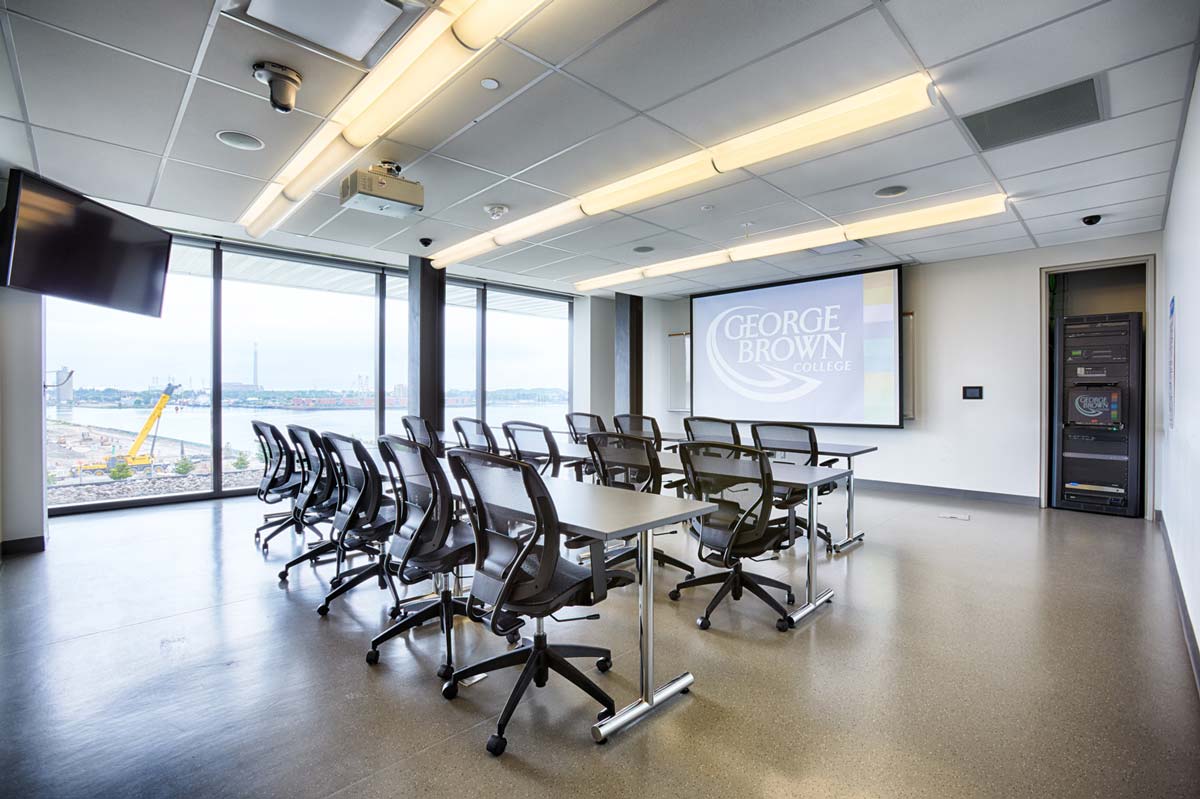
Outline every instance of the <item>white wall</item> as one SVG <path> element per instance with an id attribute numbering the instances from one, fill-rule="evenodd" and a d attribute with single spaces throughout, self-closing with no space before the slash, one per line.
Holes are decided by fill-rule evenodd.
<path id="1" fill-rule="evenodd" d="M 643 414 L 656 417 L 663 432 L 683 432 L 683 420 L 687 414 L 671 411 L 668 360 L 669 334 L 688 331 L 690 326 L 690 306 L 687 300 L 667 302 L 646 298 L 643 305 Z"/>
<path id="2" fill-rule="evenodd" d="M 42 298 L 38 295 L 0 288 L 0 497 L 0 540 L 8 542 L 23 538 L 44 537 L 46 526 L 44 482 L 46 472 L 43 431 L 43 323 Z"/>
<path id="3" fill-rule="evenodd" d="M 1034 497 L 1039 495 L 1040 421 L 1045 414 L 1040 401 L 1040 268 L 1160 253 L 1161 235 L 1156 233 L 1100 240 L 905 268 L 903 280 L 903 310 L 914 312 L 914 362 L 917 418 L 900 429 L 828 428 L 825 435 L 840 442 L 877 444 L 880 450 L 855 462 L 856 475 L 866 479 Z M 653 325 L 647 312 L 645 380 L 648 414 L 666 409 L 665 336 L 668 328 L 683 330 L 688 322 L 688 300 L 658 304 Z M 984 401 L 969 401 L 960 399 L 962 385 L 984 385 Z M 663 339 L 662 347 L 653 347 L 651 339 Z"/>
<path id="4" fill-rule="evenodd" d="M 614 392 L 614 325 L 615 303 L 609 299 L 590 297 L 575 297 L 573 314 L 573 411 L 597 413 L 609 421 L 613 414 Z"/>
<path id="5" fill-rule="evenodd" d="M 1192 97 L 1173 185 L 1163 242 L 1164 274 L 1161 309 L 1159 317 L 1164 368 L 1166 364 L 1168 321 L 1167 305 L 1174 296 L 1176 307 L 1175 421 L 1171 429 L 1164 410 L 1161 506 L 1186 601 L 1193 623 L 1200 626 L 1200 533 L 1197 529 L 1200 512 L 1200 424 L 1196 413 L 1200 403 L 1200 225 L 1200 89 L 1199 82 Z M 1165 387 L 1167 369 L 1160 370 Z"/>

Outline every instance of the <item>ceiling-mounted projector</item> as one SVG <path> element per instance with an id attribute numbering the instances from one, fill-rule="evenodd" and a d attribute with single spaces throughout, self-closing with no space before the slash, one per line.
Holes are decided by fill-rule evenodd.
<path id="1" fill-rule="evenodd" d="M 399 177 L 400 167 L 392 162 L 382 162 L 365 170 L 356 170 L 342 180 L 340 191 L 340 203 L 342 207 L 403 219 L 412 213 L 423 209 L 424 193 L 422 184 Z"/>

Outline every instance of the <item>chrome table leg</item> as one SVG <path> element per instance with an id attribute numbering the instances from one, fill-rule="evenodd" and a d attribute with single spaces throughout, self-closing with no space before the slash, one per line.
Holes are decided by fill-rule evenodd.
<path id="1" fill-rule="evenodd" d="M 810 486 L 808 490 L 808 528 L 810 532 L 808 539 L 808 554 L 806 568 L 806 603 L 789 614 L 789 618 L 793 624 L 797 624 L 817 610 L 822 604 L 832 601 L 834 594 L 831 588 L 818 593 L 815 580 L 816 574 L 816 537 L 813 533 L 817 528 L 817 488 Z"/>
<path id="2" fill-rule="evenodd" d="M 846 485 L 847 500 L 846 523 L 846 537 L 840 541 L 831 543 L 826 549 L 839 554 L 863 542 L 866 532 L 855 529 L 854 515 L 855 493 L 855 480 L 853 470 L 852 457 L 847 457 L 847 467 L 850 471 Z"/>

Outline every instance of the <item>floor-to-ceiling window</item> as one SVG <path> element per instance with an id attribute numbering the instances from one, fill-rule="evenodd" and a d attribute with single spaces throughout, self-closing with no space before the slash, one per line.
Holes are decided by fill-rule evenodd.
<path id="1" fill-rule="evenodd" d="M 409 320 L 408 283 L 406 276 L 396 275 L 386 275 L 384 318 L 385 322 L 384 339 L 385 368 L 383 381 L 385 410 L 385 432 L 404 436 L 402 417 L 408 413 L 409 351 L 408 342 Z"/>
<path id="2" fill-rule="evenodd" d="M 486 385 L 486 418 L 494 427 L 513 419 L 546 425 L 556 430 L 565 429 L 565 414 L 569 411 L 570 363 L 570 303 L 566 300 L 503 290 L 490 285 L 486 290 L 485 343 Z"/>
<path id="3" fill-rule="evenodd" d="M 445 359 L 444 430 L 453 430 L 451 420 L 456 417 L 478 417 L 478 378 L 479 340 L 478 297 L 480 290 L 473 286 L 447 284 L 445 291 L 445 340 L 444 355 Z"/>
<path id="4" fill-rule="evenodd" d="M 162 315 L 156 318 L 50 297 L 45 301 L 46 391 L 47 504 L 51 507 L 170 494 L 212 491 L 211 378 L 212 250 L 175 244 L 171 250 Z"/>
<path id="5" fill-rule="evenodd" d="M 226 251 L 223 256 L 222 298 L 222 448 L 224 488 L 256 485 L 261 474 L 261 451 L 252 433 L 251 420 L 261 419 L 275 424 L 286 436 L 287 423 L 354 436 L 370 442 L 376 437 L 376 395 L 377 279 L 375 274 L 293 261 L 270 256 Z"/>

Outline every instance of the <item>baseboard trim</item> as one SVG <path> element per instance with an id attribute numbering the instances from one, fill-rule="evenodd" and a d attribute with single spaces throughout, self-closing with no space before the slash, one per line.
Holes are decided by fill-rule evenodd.
<path id="1" fill-rule="evenodd" d="M 1168 530 L 1160 510 L 1157 514 L 1159 528 L 1164 544 L 1169 563 L 1172 583 L 1175 593 L 1181 622 L 1183 627 L 1191 667 L 1198 694 L 1200 694 L 1200 650 L 1193 625 L 1190 616 L 1178 571 Z"/>
<path id="2" fill-rule="evenodd" d="M 1019 505 L 1037 507 L 1040 503 L 1038 497 L 933 486 L 862 479 L 856 479 L 855 486 L 902 493 L 941 496 L 961 499 L 993 501 Z"/>
<path id="3" fill-rule="evenodd" d="M 0 541 L 0 554 L 4 557 L 38 553 L 45 550 L 45 538 L 42 536 L 31 537 Z"/>

